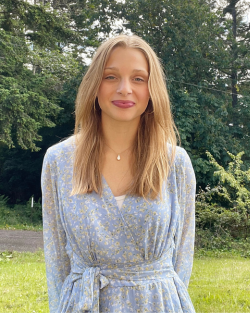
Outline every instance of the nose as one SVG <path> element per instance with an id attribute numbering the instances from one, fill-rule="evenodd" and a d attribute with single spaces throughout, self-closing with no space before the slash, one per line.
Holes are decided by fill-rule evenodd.
<path id="1" fill-rule="evenodd" d="M 122 95 L 127 96 L 127 95 L 132 93 L 132 89 L 130 84 L 129 79 L 121 79 L 118 86 L 117 90 L 117 94 L 118 93 Z"/>

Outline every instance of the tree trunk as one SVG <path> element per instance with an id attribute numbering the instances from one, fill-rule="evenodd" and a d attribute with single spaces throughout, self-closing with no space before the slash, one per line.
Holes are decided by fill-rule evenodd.
<path id="1" fill-rule="evenodd" d="M 228 5 L 223 11 L 224 16 L 227 12 L 228 13 L 232 15 L 232 31 L 233 35 L 232 50 L 232 59 L 231 80 L 231 88 L 232 102 L 232 106 L 235 108 L 237 106 L 238 98 L 237 79 L 238 79 L 237 74 L 237 69 L 235 66 L 235 61 L 236 61 L 238 57 L 237 46 L 237 17 L 236 4 L 241 0 L 228 0 Z"/>
<path id="2" fill-rule="evenodd" d="M 237 57 L 237 44 L 236 40 L 237 32 L 236 10 L 235 5 L 235 1 L 231 1 L 233 2 L 233 5 L 231 11 L 232 16 L 233 20 L 232 22 L 232 26 L 234 41 L 232 46 L 233 60 L 232 69 L 231 80 L 231 84 L 232 102 L 232 106 L 235 107 L 237 106 L 238 99 L 237 82 L 237 70 L 234 66 L 234 62 L 236 61 Z"/>

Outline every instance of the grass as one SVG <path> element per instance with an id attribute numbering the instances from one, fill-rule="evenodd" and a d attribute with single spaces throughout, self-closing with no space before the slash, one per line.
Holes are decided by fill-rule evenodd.
<path id="1" fill-rule="evenodd" d="M 35 253 L 0 253 L 0 312 L 7 313 L 49 313 L 48 305 L 46 279 L 43 250 Z"/>
<path id="2" fill-rule="evenodd" d="M 189 292 L 197 313 L 235 313 L 250 312 L 250 300 L 249 296 L 250 288 L 250 260 L 242 257 L 236 252 L 232 252 L 214 251 L 201 251 L 196 252 L 191 280 L 190 279 Z M 42 250 L 35 253 L 23 253 L 11 252 L 0 253 L 0 312 L 9 313 L 49 313 L 48 304 L 44 257 Z"/>
<path id="3" fill-rule="evenodd" d="M 6 223 L 1 223 L 1 219 L 0 222 L 0 229 L 13 230 L 25 230 L 38 231 L 42 231 L 43 229 L 43 228 L 42 224 L 35 225 L 29 224 L 15 223 L 12 225 L 10 225 Z"/>
<path id="4" fill-rule="evenodd" d="M 228 252 L 222 253 L 218 253 L 217 257 L 212 257 L 212 252 L 210 252 L 205 255 L 196 255 L 191 279 L 189 287 L 189 293 L 195 307 L 197 313 L 237 313 L 250 312 L 250 299 L 249 295 L 250 291 L 250 260 L 245 258 L 240 257 L 237 253 L 232 253 Z"/>

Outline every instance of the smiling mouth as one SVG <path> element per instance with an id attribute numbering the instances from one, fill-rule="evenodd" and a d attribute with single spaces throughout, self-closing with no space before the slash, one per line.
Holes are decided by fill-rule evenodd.
<path id="1" fill-rule="evenodd" d="M 134 106 L 136 104 L 132 101 L 126 100 L 115 100 L 111 102 L 116 106 L 120 108 L 129 108 Z"/>

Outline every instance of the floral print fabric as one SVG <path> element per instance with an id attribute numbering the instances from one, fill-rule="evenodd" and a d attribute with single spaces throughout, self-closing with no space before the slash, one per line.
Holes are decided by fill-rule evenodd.
<path id="1" fill-rule="evenodd" d="M 109 187 L 103 177 L 103 193 L 101 197 L 97 193 L 71 196 L 73 168 L 74 146 L 74 136 L 70 138 L 48 149 L 44 159 L 42 177 L 44 242 L 50 313 L 82 313 L 86 312 L 99 313 L 143 313 L 148 312 L 167 313 L 191 313 L 195 312 L 187 290 L 192 268 L 193 258 L 195 218 L 194 212 L 195 206 L 195 176 L 189 156 L 183 148 L 176 147 L 176 156 L 170 174 L 163 187 L 163 200 L 146 200 L 140 197 L 127 195 L 120 210 Z"/>

